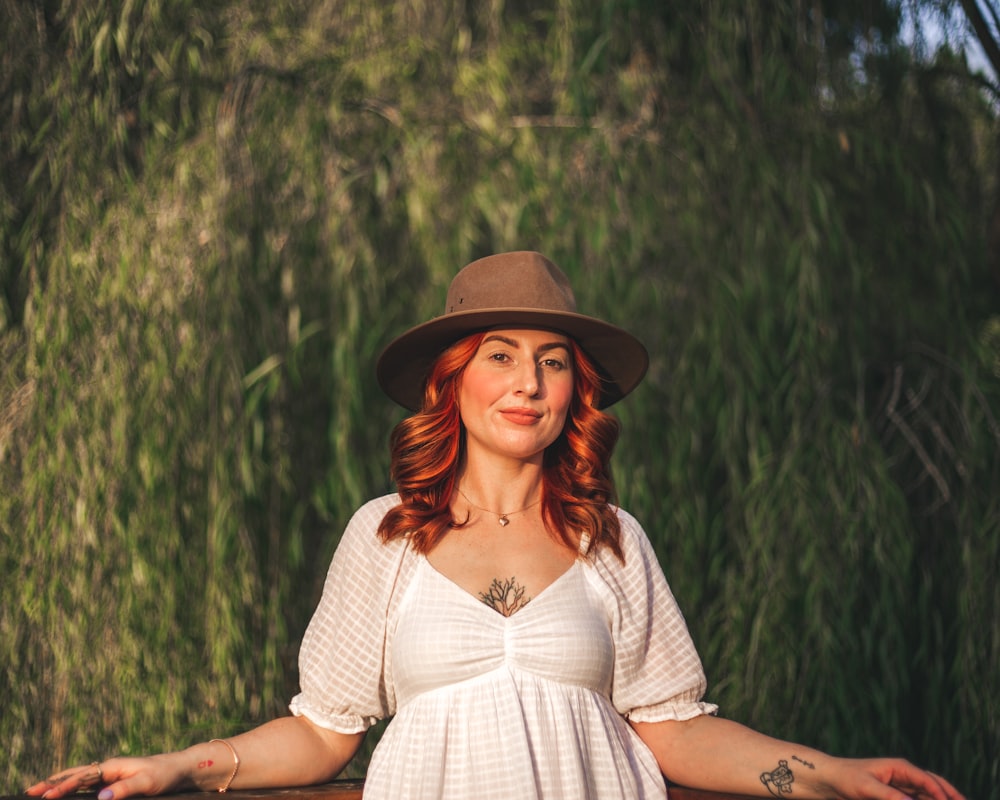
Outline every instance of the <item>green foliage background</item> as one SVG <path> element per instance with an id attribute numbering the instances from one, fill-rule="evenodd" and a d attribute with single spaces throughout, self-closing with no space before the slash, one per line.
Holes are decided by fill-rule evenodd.
<path id="1" fill-rule="evenodd" d="M 281 712 L 296 686 L 295 654 L 342 526 L 361 501 L 387 490 L 387 434 L 402 413 L 378 392 L 371 367 L 381 344 L 438 311 L 449 279 L 467 260 L 502 249 L 542 249 L 571 273 L 582 309 L 634 329 L 653 353 L 648 381 L 617 410 L 626 428 L 615 466 L 623 503 L 644 522 L 687 617 L 724 715 L 844 755 L 901 754 L 946 774 L 973 798 L 1000 798 L 1000 256 L 990 247 L 1000 135 L 995 111 L 960 56 L 944 51 L 921 63 L 900 42 L 901 4 L 615 0 L 523 2 L 147 2 L 3 0 L 0 148 L 0 630 L 1 786 L 10 793 L 61 764 L 174 747 L 241 730 Z"/>

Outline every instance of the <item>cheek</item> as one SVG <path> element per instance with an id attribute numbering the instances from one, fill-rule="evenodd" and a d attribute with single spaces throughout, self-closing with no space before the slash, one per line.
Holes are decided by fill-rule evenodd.
<path id="1" fill-rule="evenodd" d="M 475 374 L 468 380 L 463 380 L 459 385 L 457 395 L 457 402 L 461 415 L 488 406 L 497 393 L 488 375 Z"/>
<path id="2" fill-rule="evenodd" d="M 554 413 L 560 414 L 564 417 L 568 413 L 573 397 L 573 391 L 574 389 L 572 377 L 569 376 L 565 379 L 560 379 L 549 386 L 549 404 Z"/>

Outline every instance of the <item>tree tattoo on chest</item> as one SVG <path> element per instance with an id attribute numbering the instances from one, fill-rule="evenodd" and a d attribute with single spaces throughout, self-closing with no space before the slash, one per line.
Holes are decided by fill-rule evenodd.
<path id="1" fill-rule="evenodd" d="M 494 578 L 488 591 L 479 593 L 479 598 L 488 606 L 502 615 L 508 617 L 524 607 L 532 599 L 526 596 L 525 588 L 517 583 L 514 577 L 505 580 Z"/>

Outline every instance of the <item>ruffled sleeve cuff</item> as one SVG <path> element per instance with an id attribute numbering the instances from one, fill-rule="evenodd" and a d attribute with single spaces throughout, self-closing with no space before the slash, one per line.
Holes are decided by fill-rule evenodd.
<path id="1" fill-rule="evenodd" d="M 704 715 L 716 715 L 718 711 L 718 705 L 706 702 L 697 701 L 695 702 L 666 702 L 655 705 L 636 708 L 631 710 L 625 715 L 629 721 L 641 723 L 653 723 L 672 720 L 677 721 L 683 721 Z"/>
<path id="2" fill-rule="evenodd" d="M 289 707 L 293 715 L 305 717 L 320 727 L 340 733 L 351 734 L 365 732 L 377 721 L 377 717 L 366 717 L 351 713 L 334 713 L 317 709 L 309 704 L 301 693 L 291 700 Z"/>

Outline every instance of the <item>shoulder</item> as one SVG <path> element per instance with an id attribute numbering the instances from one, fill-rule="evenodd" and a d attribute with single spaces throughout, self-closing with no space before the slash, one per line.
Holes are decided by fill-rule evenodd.
<path id="1" fill-rule="evenodd" d="M 634 516 L 619 507 L 616 511 L 621 526 L 620 545 L 625 560 L 619 560 L 609 548 L 601 548 L 588 559 L 592 568 L 587 571 L 596 586 L 611 598 L 613 611 L 622 618 L 634 621 L 646 619 L 651 615 L 661 614 L 666 619 L 679 612 L 659 557 L 643 527 Z"/>
<path id="2" fill-rule="evenodd" d="M 615 513 L 622 528 L 623 534 L 627 531 L 630 536 L 640 536 L 645 537 L 644 531 L 641 525 L 635 517 L 628 511 L 619 506 L 615 508 Z"/>
<path id="3" fill-rule="evenodd" d="M 588 554 L 587 558 L 606 581 L 617 584 L 640 583 L 644 584 L 651 580 L 656 581 L 663 573 L 658 557 L 645 530 L 639 521 L 628 511 L 619 507 L 615 509 L 620 525 L 619 543 L 623 557 L 622 561 L 607 547 L 599 547 L 596 551 Z"/>
<path id="4" fill-rule="evenodd" d="M 354 512 L 344 531 L 337 549 L 338 553 L 342 551 L 354 553 L 364 552 L 373 554 L 393 549 L 394 542 L 382 543 L 378 536 L 378 527 L 386 513 L 400 502 L 398 494 L 391 493 L 367 501 Z"/>
<path id="5" fill-rule="evenodd" d="M 630 558 L 637 558 L 648 559 L 653 552 L 652 546 L 644 528 L 638 520 L 629 512 L 621 507 L 616 507 L 616 513 L 620 526 L 620 543 L 627 564 Z"/>
<path id="6" fill-rule="evenodd" d="M 377 527 L 386 513 L 392 508 L 400 503 L 399 494 L 392 493 L 371 499 L 358 508 L 354 513 L 348 527 Z"/>
<path id="7" fill-rule="evenodd" d="M 408 546 L 408 541 L 399 539 L 383 543 L 378 534 L 378 527 L 384 514 L 398 502 L 398 498 L 394 493 L 368 501 L 355 511 L 343 532 L 337 544 L 328 570 L 324 595 L 348 592 L 361 592 L 379 597 L 391 590 L 399 574 L 413 560 L 413 552 Z"/>

